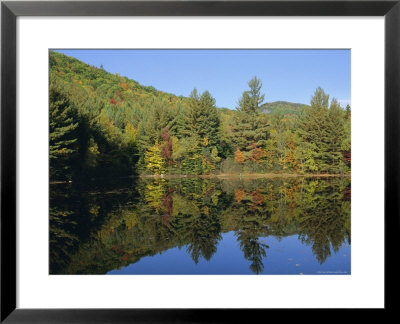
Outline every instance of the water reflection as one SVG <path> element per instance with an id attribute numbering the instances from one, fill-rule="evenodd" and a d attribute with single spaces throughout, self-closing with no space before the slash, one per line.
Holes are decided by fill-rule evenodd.
<path id="1" fill-rule="evenodd" d="M 208 267 L 213 267 L 213 259 L 223 241 L 223 234 L 232 232 L 241 253 L 241 262 L 246 261 L 251 272 L 256 274 L 269 272 L 265 265 L 272 251 L 267 241 L 268 237 L 280 240 L 297 234 L 298 246 L 309 247 L 320 266 L 339 251 L 342 246 L 350 244 L 350 181 L 345 178 L 325 178 L 258 179 L 248 180 L 235 179 L 225 180 L 191 178 L 159 179 L 141 179 L 119 180 L 115 183 L 103 182 L 78 187 L 59 184 L 50 186 L 50 274 L 102 274 L 137 263 L 146 256 L 156 260 L 158 254 L 176 248 L 181 249 L 179 258 L 189 255 L 196 266 L 200 260 L 207 260 Z M 229 273 L 229 269 L 219 266 L 214 268 L 213 273 Z M 163 261 L 157 262 L 157 273 L 163 274 Z M 176 262 L 176 273 L 181 273 Z M 228 260 L 230 255 L 222 256 Z M 318 267 L 314 266 L 317 273 Z"/>

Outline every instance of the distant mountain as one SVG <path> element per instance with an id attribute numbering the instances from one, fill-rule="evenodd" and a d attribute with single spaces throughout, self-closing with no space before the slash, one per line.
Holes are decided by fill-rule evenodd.
<path id="1" fill-rule="evenodd" d="M 305 108 L 310 106 L 303 104 L 299 103 L 295 103 L 284 101 L 277 101 L 275 102 L 267 103 L 263 104 L 260 108 L 260 112 L 268 114 L 279 113 L 286 115 L 284 114 L 300 114 Z"/>

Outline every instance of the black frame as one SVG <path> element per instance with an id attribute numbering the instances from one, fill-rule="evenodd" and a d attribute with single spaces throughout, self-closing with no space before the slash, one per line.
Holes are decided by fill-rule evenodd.
<path id="1" fill-rule="evenodd" d="M 400 0 L 338 1 L 333 0 L 295 1 L 262 0 L 258 1 L 95 1 L 88 2 L 40 1 L 2 1 L 1 6 L 1 244 L 1 322 L 12 323 L 83 323 L 90 322 L 113 323 L 144 322 L 234 322 L 243 313 L 254 318 L 266 310 L 232 310 L 222 309 L 206 310 L 170 309 L 102 309 L 98 310 L 88 309 L 16 309 L 16 143 L 16 17 L 21 16 L 385 16 L 385 22 L 385 255 L 385 310 L 393 310 L 396 306 L 394 295 L 399 282 L 393 261 L 397 255 L 395 238 L 399 233 L 400 197 L 399 190 L 400 174 L 399 170 L 400 156 L 400 20 Z"/>

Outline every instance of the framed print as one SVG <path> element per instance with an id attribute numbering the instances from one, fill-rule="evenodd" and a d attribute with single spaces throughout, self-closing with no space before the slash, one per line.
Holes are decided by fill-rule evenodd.
<path id="1" fill-rule="evenodd" d="M 252 316 L 270 309 L 327 308 L 361 308 L 392 309 L 395 303 L 390 297 L 398 281 L 392 262 L 398 226 L 399 105 L 400 5 L 397 1 L 86 1 L 3 1 L 1 8 L 1 131 L 2 187 L 1 210 L 1 320 L 9 323 L 30 322 L 163 322 L 234 321 L 239 312 Z"/>

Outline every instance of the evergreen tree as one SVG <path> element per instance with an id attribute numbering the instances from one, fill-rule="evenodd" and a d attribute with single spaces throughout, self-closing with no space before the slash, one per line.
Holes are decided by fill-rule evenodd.
<path id="1" fill-rule="evenodd" d="M 344 133 L 344 112 L 339 104 L 336 99 L 333 99 L 330 105 L 328 119 L 329 117 L 329 133 L 330 141 L 328 146 L 329 158 L 328 162 L 327 162 L 329 166 L 328 170 L 333 173 L 338 173 L 343 171 L 343 160 L 342 145 Z"/>
<path id="2" fill-rule="evenodd" d="M 346 119 L 348 119 L 351 115 L 351 108 L 349 104 L 346 105 L 346 111 L 345 109 L 346 113 Z"/>
<path id="3" fill-rule="evenodd" d="M 220 116 L 215 104 L 216 104 L 215 100 L 208 91 L 204 91 L 200 98 L 199 103 L 201 114 L 199 121 L 199 128 L 200 126 L 199 135 L 202 139 L 207 138 L 209 146 L 214 146 L 219 145 L 220 141 Z"/>
<path id="4" fill-rule="evenodd" d="M 210 146 L 218 145 L 220 141 L 220 119 L 218 111 L 215 105 L 215 100 L 207 90 L 199 96 L 195 88 L 190 95 L 190 102 L 185 112 L 184 118 L 183 133 L 185 136 L 192 137 L 196 137 L 199 143 L 203 142 L 206 137 Z"/>
<path id="5" fill-rule="evenodd" d="M 246 105 L 242 108 L 246 107 L 246 109 L 248 109 L 253 112 L 259 111 L 260 106 L 262 105 L 265 97 L 265 95 L 260 92 L 262 85 L 261 81 L 255 76 L 249 81 L 248 85 L 250 89 L 247 93 L 248 93 L 248 99 L 246 95 Z"/>
<path id="6" fill-rule="evenodd" d="M 340 149 L 344 128 L 343 111 L 337 101 L 334 98 L 329 109 L 329 96 L 319 86 L 311 100 L 311 107 L 305 110 L 305 113 L 300 121 L 298 132 L 302 142 L 306 144 L 304 150 L 309 152 L 308 156 L 315 164 L 316 170 L 323 172 L 331 172 L 338 173 L 341 166 L 341 158 L 342 154 Z M 308 163 L 306 160 L 302 163 Z"/>
<path id="7" fill-rule="evenodd" d="M 197 137 L 197 140 L 200 141 L 200 136 L 198 135 L 199 129 L 200 131 L 199 121 L 201 118 L 201 110 L 199 102 L 200 98 L 196 88 L 191 91 L 189 102 L 182 116 L 182 135 L 186 137 Z"/>
<path id="8" fill-rule="evenodd" d="M 344 128 L 343 139 L 341 145 L 341 149 L 343 153 L 343 156 L 344 162 L 349 168 L 351 165 L 351 116 L 350 114 L 347 118 L 347 115 L 344 124 Z"/>
<path id="9" fill-rule="evenodd" d="M 79 127 L 78 115 L 75 107 L 74 107 L 56 84 L 50 82 L 50 87 L 49 100 L 50 104 L 49 119 L 49 149 L 50 179 L 53 180 L 71 180 L 77 168 L 79 150 L 78 143 L 78 125 Z"/>
<path id="10" fill-rule="evenodd" d="M 162 99 L 154 99 L 151 104 L 143 114 L 143 118 L 141 123 L 141 127 L 139 141 L 141 145 L 145 148 L 152 146 L 157 142 L 161 142 L 161 133 L 164 128 L 170 128 L 173 120 L 173 116 L 167 102 Z"/>
<path id="11" fill-rule="evenodd" d="M 301 140 L 306 146 L 305 150 L 310 151 L 309 158 L 315 161 L 317 171 L 324 171 L 326 168 L 325 161 L 326 159 L 327 145 L 329 141 L 328 127 L 328 112 L 329 96 L 324 92 L 322 88 L 318 87 L 315 92 L 311 100 L 311 107 L 307 108 L 300 121 L 299 130 L 298 130 Z M 305 160 L 303 163 L 307 163 Z"/>
<path id="12" fill-rule="evenodd" d="M 260 80 L 255 77 L 248 83 L 250 90 L 243 92 L 242 96 L 239 102 L 232 127 L 232 142 L 234 147 L 244 152 L 248 152 L 252 150 L 255 142 L 256 147 L 263 147 L 268 136 L 267 119 L 260 114 L 259 109 L 264 99 L 264 95 L 259 94 L 262 86 Z"/>

